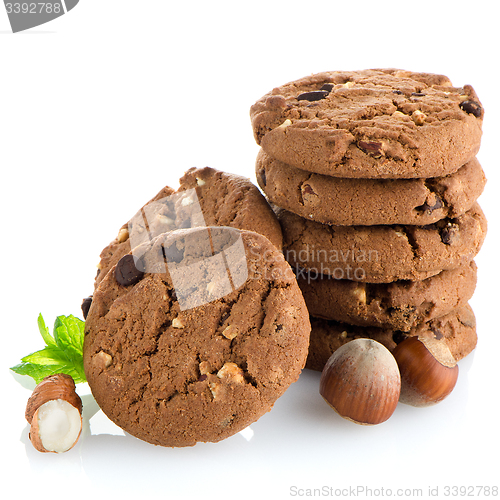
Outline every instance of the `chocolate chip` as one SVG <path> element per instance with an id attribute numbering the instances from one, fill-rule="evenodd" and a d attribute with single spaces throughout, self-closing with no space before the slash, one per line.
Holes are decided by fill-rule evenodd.
<path id="1" fill-rule="evenodd" d="M 162 245 L 162 250 L 164 258 L 167 262 L 168 263 L 180 263 L 182 260 L 184 256 L 184 251 L 178 249 L 176 244 L 175 242 L 170 246 L 166 248 Z"/>
<path id="2" fill-rule="evenodd" d="M 209 377 L 205 374 L 204 374 L 202 375 L 198 378 L 198 380 L 199 382 L 204 381 Z"/>
<path id="3" fill-rule="evenodd" d="M 373 156 L 378 157 L 376 156 L 381 156 L 383 152 L 384 144 L 383 142 L 371 141 L 358 141 L 358 147 L 367 153 Z"/>
<path id="4" fill-rule="evenodd" d="M 482 114 L 482 108 L 480 104 L 474 101 L 467 100 L 460 103 L 460 108 L 464 111 L 478 118 L 480 118 Z"/>
<path id="5" fill-rule="evenodd" d="M 444 206 L 442 199 L 440 197 L 436 196 L 436 200 L 434 204 L 430 205 L 427 200 L 423 205 L 417 207 L 417 210 L 420 210 L 426 212 L 430 214 L 434 211 Z"/>
<path id="6" fill-rule="evenodd" d="M 329 91 L 323 90 L 318 90 L 316 91 L 312 91 L 303 93 L 298 96 L 297 95 L 297 100 L 317 101 L 323 99 L 327 97 L 329 93 Z"/>
<path id="7" fill-rule="evenodd" d="M 141 259 L 137 259 L 137 264 L 136 259 L 132 254 L 127 254 L 118 261 L 115 270 L 115 278 L 118 283 L 123 286 L 127 286 L 135 284 L 144 277 L 144 266 Z"/>
<path id="8" fill-rule="evenodd" d="M 266 174 L 264 169 L 262 169 L 259 173 L 261 179 L 264 186 L 266 186 Z"/>
<path id="9" fill-rule="evenodd" d="M 325 83 L 320 89 L 321 91 L 325 91 L 330 92 L 333 90 L 334 84 L 330 83 Z"/>
<path id="10" fill-rule="evenodd" d="M 392 337 L 395 344 L 399 344 L 400 343 L 408 337 L 404 332 L 400 331 L 395 331 Z"/>
<path id="11" fill-rule="evenodd" d="M 444 244 L 450 245 L 454 243 L 454 241 L 456 241 L 459 236 L 459 226 L 456 224 L 450 224 L 442 229 L 440 233 L 441 239 Z"/>
<path id="12" fill-rule="evenodd" d="M 437 328 L 430 327 L 433 333 L 435 338 L 438 340 L 442 339 L 444 336 L 441 331 Z"/>
<path id="13" fill-rule="evenodd" d="M 81 309 L 83 314 L 84 319 L 86 319 L 88 315 L 89 310 L 92 303 L 92 296 L 90 296 L 85 298 L 84 298 L 81 305 Z"/>
<path id="14" fill-rule="evenodd" d="M 403 92 L 400 90 L 393 90 L 393 93 L 399 95 L 403 95 Z"/>
<path id="15" fill-rule="evenodd" d="M 302 186 L 302 190 L 303 194 L 307 194 L 316 195 L 315 191 L 312 188 L 309 184 L 306 184 Z"/>
<path id="16" fill-rule="evenodd" d="M 421 97 L 426 95 L 425 93 L 419 92 L 412 92 L 411 95 L 417 97 Z"/>

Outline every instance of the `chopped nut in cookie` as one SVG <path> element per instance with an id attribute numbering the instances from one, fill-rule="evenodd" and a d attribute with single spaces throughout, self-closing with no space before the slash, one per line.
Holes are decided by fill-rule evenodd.
<path id="1" fill-rule="evenodd" d="M 125 241 L 129 238 L 129 232 L 127 228 L 121 228 L 118 234 L 117 239 L 118 242 L 121 243 Z"/>
<path id="2" fill-rule="evenodd" d="M 233 325 L 229 325 L 222 331 L 222 335 L 226 338 L 230 340 L 234 339 L 239 333 L 237 326 Z"/>
<path id="3" fill-rule="evenodd" d="M 112 363 L 112 356 L 107 353 L 103 351 L 101 351 L 95 355 L 94 359 L 96 363 L 104 369 L 109 367 Z"/>
<path id="4" fill-rule="evenodd" d="M 177 329 L 181 329 L 184 328 L 185 325 L 183 321 L 178 317 L 177 317 L 172 320 L 172 327 Z"/>
<path id="5" fill-rule="evenodd" d="M 280 128 L 286 128 L 292 124 L 292 121 L 290 119 L 286 119 L 282 124 L 277 127 Z"/>
<path id="6" fill-rule="evenodd" d="M 427 117 L 427 115 L 418 109 L 413 112 L 411 117 L 413 121 L 414 121 L 416 125 L 422 125 L 424 124 Z"/>
<path id="7" fill-rule="evenodd" d="M 228 362 L 223 365 L 221 369 L 217 373 L 217 377 L 224 379 L 228 379 L 231 381 L 238 383 L 244 383 L 244 375 L 243 371 L 237 364 L 232 362 Z"/>
<path id="8" fill-rule="evenodd" d="M 207 361 L 201 361 L 199 365 L 199 370 L 201 375 L 208 375 L 210 372 L 211 374 L 211 367 L 209 362 Z"/>

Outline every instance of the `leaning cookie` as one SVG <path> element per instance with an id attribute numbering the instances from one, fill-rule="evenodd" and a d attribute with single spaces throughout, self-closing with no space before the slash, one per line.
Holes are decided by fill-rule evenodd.
<path id="1" fill-rule="evenodd" d="M 301 169 L 322 174 L 347 178 L 426 178 L 446 175 L 455 171 L 476 155 L 479 148 L 482 131 L 483 109 L 471 85 L 456 88 L 446 76 L 393 69 L 377 69 L 360 71 L 331 71 L 308 76 L 277 88 L 266 94 L 251 107 L 250 112 L 255 140 L 270 156 Z"/>
<path id="2" fill-rule="evenodd" d="M 411 336 L 433 337 L 441 340 L 446 343 L 452 354 L 457 361 L 463 358 L 472 352 L 477 343 L 476 322 L 474 314 L 470 306 L 466 305 L 443 316 L 421 324 L 405 333 L 397 330 L 368 327 L 355 326 L 330 320 L 320 319 L 311 317 L 311 332 L 309 352 L 306 367 L 313 370 L 321 371 L 331 354 L 344 344 L 356 338 L 370 338 L 381 343 L 392 351 L 398 343 Z"/>
<path id="3" fill-rule="evenodd" d="M 481 248 L 487 229 L 486 218 L 476 202 L 469 211 L 456 218 L 448 218 L 426 226 L 399 225 L 359 226 L 332 226 L 315 222 L 301 217 L 282 209 L 275 209 L 282 226 L 284 241 L 284 253 L 287 260 L 294 268 L 303 268 L 317 274 L 326 274 L 338 279 L 345 279 L 375 283 L 387 283 L 399 280 L 422 280 L 446 270 L 454 269 L 464 265 L 472 260 Z"/>
<path id="4" fill-rule="evenodd" d="M 128 223 L 124 224 L 113 241 L 101 252 L 95 284 L 96 288 L 110 269 L 135 246 L 151 239 L 165 232 L 180 228 L 206 226 L 228 226 L 260 233 L 267 237 L 280 250 L 282 246 L 282 235 L 278 221 L 265 199 L 255 185 L 247 178 L 206 167 L 201 169 L 191 168 L 180 180 L 180 187 L 176 190 L 166 186 L 135 215 Z"/>
<path id="5" fill-rule="evenodd" d="M 444 271 L 436 275 L 421 281 L 397 281 L 390 283 L 370 283 L 345 280 L 337 280 L 327 275 L 313 276 L 305 272 L 297 273 L 297 279 L 310 314 L 315 317 L 339 321 L 355 325 L 394 329 L 406 332 L 420 324 L 444 315 L 459 307 L 464 306 L 473 295 L 476 283 L 477 271 L 476 264 L 472 261 L 456 269 Z"/>
<path id="6" fill-rule="evenodd" d="M 310 328 L 309 315 L 292 271 L 280 252 L 264 237 L 257 233 L 225 227 L 210 227 L 179 230 L 162 234 L 149 243 L 144 243 L 118 261 L 96 290 L 85 325 L 84 366 L 88 383 L 98 404 L 111 420 L 131 434 L 150 443 L 166 446 L 187 446 L 202 442 L 217 442 L 238 432 L 262 416 L 298 377 L 306 361 Z"/>
<path id="7" fill-rule="evenodd" d="M 346 179 L 307 172 L 286 164 L 269 156 L 261 149 L 257 157 L 256 166 L 256 177 L 259 185 L 271 202 L 298 215 L 318 222 L 335 225 L 366 225 L 389 224 L 428 225 L 446 217 L 456 217 L 468 211 L 483 191 L 486 181 L 484 173 L 478 161 L 475 157 L 455 172 L 443 177 L 424 179 Z"/>

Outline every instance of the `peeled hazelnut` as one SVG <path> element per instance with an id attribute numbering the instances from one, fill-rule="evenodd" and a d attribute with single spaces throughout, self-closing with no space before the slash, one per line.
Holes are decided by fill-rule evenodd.
<path id="1" fill-rule="evenodd" d="M 40 452 L 54 452 L 58 453 L 67 451 L 75 445 L 79 438 L 82 426 L 82 403 L 80 397 L 76 394 L 74 381 L 70 376 L 63 374 L 56 374 L 45 378 L 37 385 L 28 401 L 25 414 L 27 421 L 31 425 L 29 437 L 34 447 Z"/>
<path id="2" fill-rule="evenodd" d="M 360 338 L 350 341 L 339 348 L 334 352 L 325 365 L 320 380 L 320 394 L 331 407 L 341 416 L 356 423 L 370 425 L 382 423 L 392 415 L 397 405 L 400 393 L 401 382 L 397 363 L 388 349 L 381 344 L 371 339 Z"/>
<path id="3" fill-rule="evenodd" d="M 118 234 L 117 239 L 118 242 L 121 243 L 125 241 L 129 238 L 129 232 L 127 228 L 121 228 Z"/>
<path id="4" fill-rule="evenodd" d="M 414 406 L 421 407 L 433 405 L 446 398 L 453 390 L 457 381 L 459 368 L 454 358 L 446 344 L 432 337 L 417 337 L 413 336 L 406 339 L 397 345 L 392 352 L 398 364 L 401 376 L 401 389 L 400 402 Z"/>

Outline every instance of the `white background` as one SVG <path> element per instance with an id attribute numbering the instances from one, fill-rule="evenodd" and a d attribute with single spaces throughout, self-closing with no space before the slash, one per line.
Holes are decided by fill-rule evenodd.
<path id="1" fill-rule="evenodd" d="M 445 486 L 499 486 L 498 365 L 499 341 L 498 246 L 500 242 L 497 199 L 499 130 L 498 16 L 495 2 L 393 1 L 248 1 L 244 2 L 141 0 L 81 0 L 74 10 L 57 20 L 24 33 L 12 34 L 5 11 L 0 4 L 0 38 L 1 302 L 2 367 L 0 374 L 1 393 L 2 489 L 15 498 L 163 498 L 289 498 L 313 488 L 345 489 L 369 486 L 372 496 L 420 487 L 424 498 L 436 486 L 444 499 Z M 91 292 L 99 253 L 135 211 L 167 183 L 176 187 L 178 178 L 191 166 L 209 166 L 253 178 L 256 150 L 248 115 L 250 105 L 274 86 L 322 70 L 390 67 L 447 74 L 456 85 L 473 84 L 486 109 L 483 143 L 479 156 L 490 182 L 480 202 L 489 220 L 489 235 L 478 258 L 479 282 L 472 304 L 477 316 L 479 340 L 475 353 L 459 364 L 461 373 L 456 391 L 439 406 L 422 410 L 399 405 L 390 421 L 375 427 L 357 426 L 338 417 L 318 395 L 319 374 L 305 370 L 298 382 L 248 431 L 216 444 L 201 444 L 185 449 L 157 448 L 127 436 L 105 418 L 96 408 L 86 386 L 78 387 L 84 399 L 86 428 L 78 445 L 65 455 L 39 454 L 30 445 L 23 411 L 32 386 L 7 370 L 23 356 L 43 346 L 35 324 L 40 311 L 50 325 L 58 314 L 80 314 L 80 300 Z"/>

